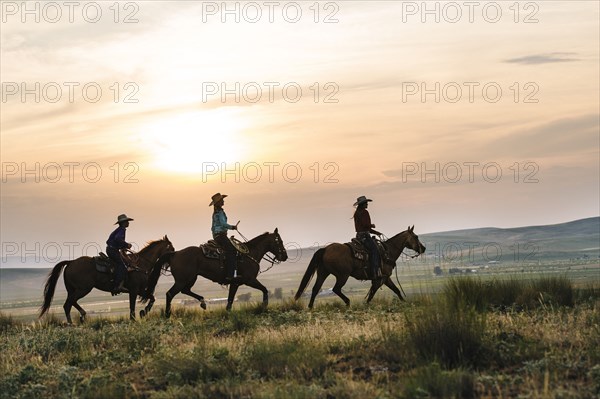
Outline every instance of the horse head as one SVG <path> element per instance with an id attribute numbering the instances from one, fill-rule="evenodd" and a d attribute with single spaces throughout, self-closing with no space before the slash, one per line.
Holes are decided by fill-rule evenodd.
<path id="1" fill-rule="evenodd" d="M 138 253 L 139 258 L 145 262 L 141 265 L 143 269 L 151 268 L 156 260 L 161 256 L 166 253 L 175 251 L 175 249 L 171 242 L 166 235 L 161 239 L 149 242 L 145 247 L 141 249 Z"/>
<path id="2" fill-rule="evenodd" d="M 418 253 L 419 255 L 425 252 L 426 248 L 419 240 L 419 239 L 418 235 L 414 233 L 414 224 L 411 228 L 410 225 L 406 231 L 407 235 L 406 236 L 406 247 Z"/>
<path id="3" fill-rule="evenodd" d="M 171 242 L 168 238 L 166 234 L 161 241 L 164 242 L 165 248 L 165 252 L 174 252 L 175 250 L 175 249 Z"/>
<path id="4" fill-rule="evenodd" d="M 275 259 L 281 262 L 287 261 L 288 257 L 287 252 L 284 246 L 283 241 L 280 236 L 277 227 L 274 232 L 268 234 L 269 240 L 267 250 L 275 255 Z"/>

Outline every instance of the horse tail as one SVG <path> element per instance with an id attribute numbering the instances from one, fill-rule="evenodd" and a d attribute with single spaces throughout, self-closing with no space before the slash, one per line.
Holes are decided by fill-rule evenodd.
<path id="1" fill-rule="evenodd" d="M 152 268 L 148 281 L 146 289 L 141 296 L 141 302 L 145 304 L 153 294 L 162 270 L 163 269 L 163 265 L 169 263 L 174 252 L 168 252 L 159 257 Z"/>
<path id="2" fill-rule="evenodd" d="M 57 282 L 63 268 L 73 261 L 70 260 L 68 261 L 62 261 L 56 264 L 48 276 L 44 288 L 44 302 L 40 309 L 39 317 L 41 318 L 48 310 L 51 304 L 54 295 Z"/>
<path id="3" fill-rule="evenodd" d="M 311 260 L 303 277 L 299 287 L 295 295 L 294 299 L 298 300 L 303 293 L 312 278 L 320 265 L 322 264 L 323 260 L 323 256 L 325 252 L 325 248 L 320 248 L 322 249 L 317 250 L 313 256 Z"/>

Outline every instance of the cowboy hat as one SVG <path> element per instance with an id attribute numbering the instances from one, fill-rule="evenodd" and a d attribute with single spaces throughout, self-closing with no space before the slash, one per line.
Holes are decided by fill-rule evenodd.
<path id="1" fill-rule="evenodd" d="M 126 216 L 128 215 L 124 214 L 122 214 L 118 216 L 117 221 L 115 224 L 118 224 L 122 222 L 128 221 L 132 221 L 135 220 Z"/>
<path id="2" fill-rule="evenodd" d="M 356 202 L 352 205 L 355 206 L 360 205 L 367 202 L 372 202 L 372 200 L 371 199 L 367 199 L 365 196 L 362 196 L 358 197 Z"/>
<path id="3" fill-rule="evenodd" d="M 211 198 L 212 200 L 209 206 L 213 206 L 214 204 L 219 202 L 221 200 L 228 196 L 220 193 L 215 193 Z"/>

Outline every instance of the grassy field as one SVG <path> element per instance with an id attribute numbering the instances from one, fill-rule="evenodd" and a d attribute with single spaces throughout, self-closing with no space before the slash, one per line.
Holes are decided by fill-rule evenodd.
<path id="1" fill-rule="evenodd" d="M 253 304 L 237 305 L 231 313 L 218 308 L 207 311 L 181 306 L 176 307 L 172 318 L 166 321 L 157 310 L 149 318 L 136 322 L 116 317 L 94 317 L 85 325 L 65 328 L 62 315 L 24 324 L 5 313 L 0 318 L 0 398 L 300 398 L 364 398 L 483 397 L 596 398 L 600 393 L 600 286 L 597 282 L 575 285 L 562 274 L 528 279 L 471 277 L 443 278 L 438 294 L 415 294 L 405 303 L 382 294 L 369 306 L 363 304 L 362 296 L 353 296 L 353 305 L 346 309 L 337 298 L 320 298 L 314 310 L 308 312 L 302 304 L 285 300 L 265 309 Z"/>

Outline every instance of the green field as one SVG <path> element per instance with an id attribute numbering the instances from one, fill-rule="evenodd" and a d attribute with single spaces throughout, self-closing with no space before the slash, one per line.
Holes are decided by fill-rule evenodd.
<path id="1" fill-rule="evenodd" d="M 414 259 L 401 257 L 392 280 L 400 282 L 408 298 L 401 303 L 388 288 L 382 288 L 369 306 L 363 302 L 370 283 L 350 279 L 344 290 L 353 302 L 348 309 L 329 289 L 335 281 L 329 276 L 312 312 L 305 308 L 306 300 L 291 301 L 314 249 L 290 255 L 290 259 L 258 276 L 272 294 L 268 309 L 260 307 L 261 292 L 243 286 L 232 312 L 223 311 L 227 288 L 199 278 L 193 290 L 207 298 L 208 310 L 202 312 L 197 301 L 181 294 L 175 297 L 173 318 L 166 320 L 163 316 L 165 293 L 172 283 L 172 277 L 162 276 L 156 289 L 157 302 L 148 319 L 129 322 L 127 296 L 114 297 L 95 290 L 80 302 L 88 312 L 88 323 L 66 327 L 62 306 L 66 295 L 61 277 L 49 316 L 39 320 L 36 315 L 41 302 L 42 286 L 49 269 L 0 269 L 0 398 L 325 398 L 527 397 L 536 398 L 597 398 L 600 394 L 600 273 L 597 245 L 600 233 L 595 233 L 600 219 L 594 218 L 569 224 L 513 231 L 481 229 L 421 236 L 430 253 Z M 515 239 L 538 246 L 534 256 L 513 257 Z M 508 252 L 501 259 L 476 253 L 487 242 Z M 470 247 L 475 249 L 439 255 L 435 248 Z M 282 298 L 276 300 L 274 292 L 281 292 Z M 575 238 L 563 240 L 565 234 Z"/>
<path id="2" fill-rule="evenodd" d="M 353 306 L 347 308 L 336 298 L 321 298 L 313 311 L 306 310 L 303 304 L 286 300 L 264 309 L 258 305 L 238 304 L 231 313 L 218 309 L 204 311 L 179 305 L 170 320 L 164 319 L 159 311 L 138 322 L 131 322 L 123 317 L 92 317 L 86 325 L 65 328 L 62 316 L 50 317 L 38 322 L 24 324 L 7 315 L 0 316 L 0 398 L 316 398 L 529 397 L 560 398 L 564 397 L 595 398 L 600 392 L 600 284 L 588 284 L 577 288 L 564 275 L 530 279 L 489 280 L 479 277 L 442 278 L 438 295 L 414 294 L 407 303 L 383 295 L 367 307 L 356 295 Z"/>

